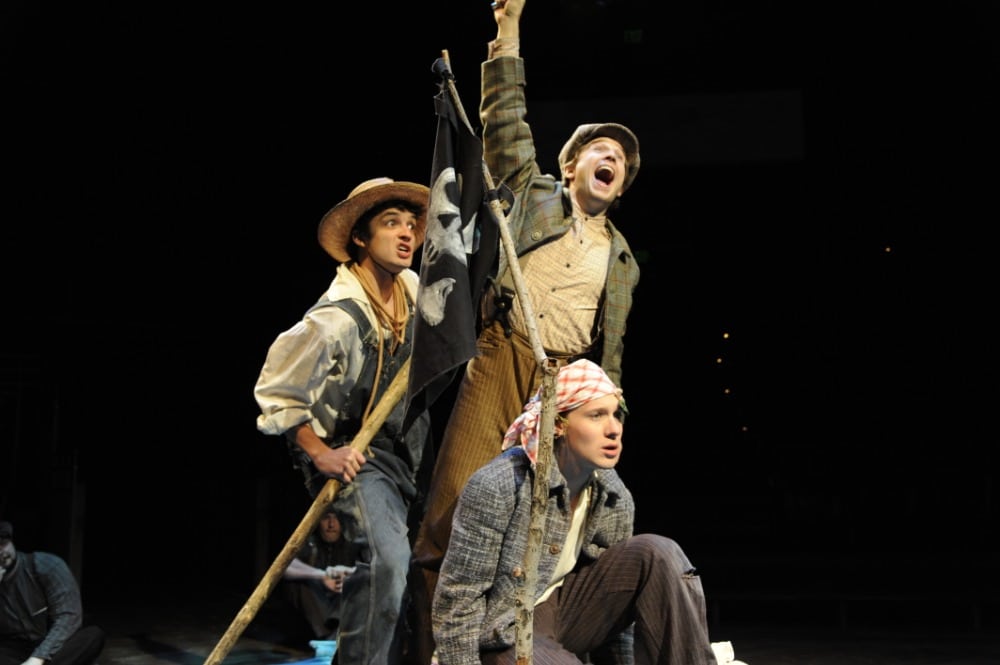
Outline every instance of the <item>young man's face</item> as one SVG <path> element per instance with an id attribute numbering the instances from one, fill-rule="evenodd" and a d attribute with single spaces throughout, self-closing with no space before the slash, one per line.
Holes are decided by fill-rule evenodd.
<path id="1" fill-rule="evenodd" d="M 575 458 L 577 465 L 594 469 L 611 469 L 618 463 L 622 450 L 623 426 L 618 395 L 607 395 L 584 404 L 565 415 L 565 421 L 556 423 L 556 434 L 564 437 L 563 445 L 567 454 Z"/>
<path id="2" fill-rule="evenodd" d="M 375 215 L 369 222 L 370 237 L 366 242 L 355 237 L 354 242 L 365 249 L 360 262 L 370 269 L 380 268 L 394 275 L 411 266 L 417 245 L 417 218 L 413 213 L 398 207 L 390 207 Z"/>
<path id="3" fill-rule="evenodd" d="M 566 175 L 572 192 L 586 212 L 593 215 L 606 210 L 622 193 L 627 174 L 627 166 L 625 152 L 621 144 L 616 140 L 606 137 L 601 137 L 584 145 L 577 154 L 574 163 L 566 169 Z"/>
<path id="4" fill-rule="evenodd" d="M 319 525 L 319 533 L 323 540 L 328 543 L 336 542 L 340 539 L 342 531 L 340 522 L 335 513 L 326 513 L 321 518 Z"/>

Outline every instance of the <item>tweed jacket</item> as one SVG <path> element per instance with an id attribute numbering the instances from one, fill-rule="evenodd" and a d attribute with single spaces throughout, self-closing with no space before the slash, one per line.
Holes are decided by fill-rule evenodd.
<path id="1" fill-rule="evenodd" d="M 498 187 L 502 182 L 514 195 L 514 202 L 508 215 L 512 239 L 518 256 L 563 235 L 572 227 L 572 209 L 569 194 L 558 178 L 540 172 L 530 127 L 526 121 L 526 112 L 524 61 L 521 57 L 503 56 L 484 61 L 481 68 L 482 94 L 480 117 L 483 128 L 484 159 Z M 639 279 L 639 266 L 625 239 L 608 219 L 607 228 L 611 236 L 611 249 L 606 283 L 595 336 L 600 346 L 600 355 L 594 359 L 617 385 L 621 385 L 621 366 L 627 317 L 632 306 L 633 294 Z M 502 251 L 497 275 L 503 277 L 506 261 Z"/>
<path id="2" fill-rule="evenodd" d="M 519 593 L 525 581 L 524 563 L 530 519 L 534 470 L 522 447 L 516 446 L 500 454 L 472 475 L 460 496 L 454 519 L 450 543 L 443 561 L 434 596 L 432 615 L 434 636 L 442 665 L 480 665 L 480 650 L 509 647 L 515 645 L 515 612 Z M 594 473 L 590 509 L 584 530 L 578 567 L 596 558 L 610 546 L 632 536 L 635 508 L 632 496 L 615 470 L 601 470 Z M 567 482 L 554 464 L 550 473 L 542 551 L 538 565 L 534 598 L 538 599 L 549 585 L 572 519 Z M 631 662 L 632 628 L 620 634 L 615 648 L 622 655 L 621 662 Z"/>

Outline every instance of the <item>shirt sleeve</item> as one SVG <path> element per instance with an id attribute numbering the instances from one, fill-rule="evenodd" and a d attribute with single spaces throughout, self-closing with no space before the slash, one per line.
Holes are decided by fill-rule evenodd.
<path id="1" fill-rule="evenodd" d="M 488 50 L 487 59 L 492 59 L 498 57 L 519 57 L 519 39 L 502 38 L 498 38 L 488 43 Z"/>
<path id="2" fill-rule="evenodd" d="M 35 553 L 35 562 L 40 582 L 46 597 L 50 627 L 46 636 L 33 652 L 32 656 L 49 661 L 62 649 L 68 639 L 82 627 L 82 604 L 79 588 L 72 573 L 64 561 L 58 557 L 41 553 Z"/>
<path id="3" fill-rule="evenodd" d="M 300 424 L 312 421 L 318 437 L 325 438 L 333 434 L 333 426 L 346 398 L 343 387 L 350 367 L 359 372 L 361 346 L 352 341 L 358 336 L 353 319 L 339 308 L 329 307 L 313 311 L 301 321 L 278 336 L 271 345 L 254 389 L 254 396 L 261 410 L 257 420 L 257 429 L 265 434 L 279 435 Z"/>

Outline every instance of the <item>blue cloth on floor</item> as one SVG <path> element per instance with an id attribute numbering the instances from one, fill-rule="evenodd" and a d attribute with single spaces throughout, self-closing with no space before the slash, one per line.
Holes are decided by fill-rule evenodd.
<path id="1" fill-rule="evenodd" d="M 311 640 L 308 645 L 313 648 L 316 655 L 312 658 L 300 661 L 294 661 L 285 665 L 330 665 L 337 648 L 337 644 L 336 640 Z"/>

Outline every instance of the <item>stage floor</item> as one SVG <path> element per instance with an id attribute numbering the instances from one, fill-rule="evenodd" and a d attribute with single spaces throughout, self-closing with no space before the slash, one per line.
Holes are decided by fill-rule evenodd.
<path id="1" fill-rule="evenodd" d="M 804 625 L 773 619 L 746 619 L 713 628 L 712 641 L 732 641 L 736 658 L 752 665 L 1000 665 L 1000 631 L 994 626 L 976 629 L 958 624 L 947 628 L 917 627 L 845 627 L 817 624 Z M 104 627 L 109 636 L 99 665 L 203 665 L 217 648 L 248 599 L 218 596 L 165 601 L 96 604 L 87 608 L 88 619 Z M 256 618 L 242 631 L 221 662 L 225 665 L 294 663 L 312 659 L 314 653 L 306 641 L 288 644 Z"/>

